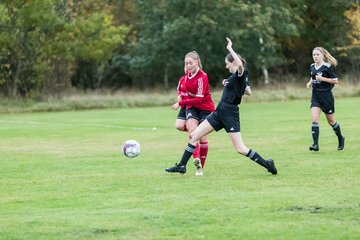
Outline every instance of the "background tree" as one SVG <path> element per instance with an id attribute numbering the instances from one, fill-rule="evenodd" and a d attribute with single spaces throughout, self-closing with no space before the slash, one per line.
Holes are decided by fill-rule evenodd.
<path id="1" fill-rule="evenodd" d="M 57 92 L 70 86 L 70 78 L 77 69 L 77 62 L 90 62 L 98 65 L 93 68 L 97 69 L 102 62 L 110 58 L 113 49 L 118 45 L 123 44 L 123 40 L 127 27 L 114 25 L 113 18 L 109 9 L 104 7 L 103 1 L 76 1 L 77 5 L 81 10 L 68 9 L 69 5 L 67 1 L 43 0 L 45 1 L 35 0 L 30 1 L 20 0 L 11 1 L 5 0 L 0 3 L 0 25 L 2 29 L 0 36 L 0 52 L 2 84 L 3 94 L 15 97 L 19 95 L 32 97 L 36 95 L 41 95 L 47 92 Z M 89 79 L 81 84 L 93 84 Z M 93 11 L 89 9 L 101 9 L 101 11 Z"/>
<path id="2" fill-rule="evenodd" d="M 293 63 L 288 65 L 293 73 L 308 73 L 311 61 L 311 52 L 314 47 L 319 46 L 325 47 L 327 49 L 337 58 L 342 62 L 345 59 L 342 59 L 344 51 L 338 49 L 338 47 L 346 45 L 350 42 L 347 33 L 350 29 L 350 26 L 343 13 L 350 8 L 351 1 L 346 0 L 338 1 L 327 1 L 325 5 L 324 2 L 307 0 L 302 0 L 303 11 L 301 15 L 304 24 L 303 26 L 303 30 L 298 38 L 294 38 L 294 45 L 292 49 L 288 54 L 290 58 L 294 59 Z M 344 64 L 339 64 L 338 69 L 340 73 L 344 71 Z"/>
<path id="3" fill-rule="evenodd" d="M 74 86 L 78 86 L 84 89 L 94 89 L 101 86 L 102 77 L 106 61 L 112 57 L 113 51 L 117 46 L 124 44 L 124 38 L 128 29 L 122 25 L 117 25 L 114 19 L 112 1 L 77 1 L 77 3 L 73 5 L 71 12 L 73 17 L 72 21 L 74 28 L 73 49 L 76 61 L 74 74 L 72 78 L 72 83 Z"/>
<path id="4" fill-rule="evenodd" d="M 348 45 L 342 46 L 338 48 L 339 50 L 344 52 L 343 56 L 347 59 L 347 61 L 351 67 L 351 72 L 358 73 L 360 72 L 360 8 L 358 2 L 358 1 L 352 3 L 350 9 L 346 10 L 344 13 L 344 15 L 346 19 L 350 26 L 350 30 L 346 33 L 350 41 Z"/>
<path id="5" fill-rule="evenodd" d="M 224 40 L 227 35 L 238 43 L 237 48 L 249 62 L 249 67 L 254 71 L 254 76 L 258 78 L 257 69 L 261 70 L 266 76 L 267 69 L 286 63 L 286 58 L 281 50 L 282 44 L 292 37 L 300 35 L 297 25 L 300 21 L 300 17 L 292 12 L 291 8 L 295 1 L 259 1 L 259 3 L 250 3 L 246 1 L 179 1 L 175 0 L 163 1 L 159 0 L 150 2 L 137 0 L 137 11 L 142 12 L 141 17 L 134 27 L 138 29 L 137 41 L 133 42 L 132 47 L 128 54 L 123 56 L 123 60 L 129 64 L 127 68 L 138 84 L 142 86 L 150 86 L 163 84 L 167 88 L 169 84 L 174 85 L 182 72 L 183 58 L 187 51 L 197 50 L 202 59 L 205 70 L 209 75 L 211 85 L 215 85 L 227 74 L 223 58 L 227 54 L 224 44 Z"/>
<path id="6" fill-rule="evenodd" d="M 239 38 L 242 43 L 243 49 L 240 51 L 245 53 L 249 62 L 249 66 L 255 80 L 261 78 L 266 85 L 270 82 L 268 70 L 277 71 L 287 64 L 288 58 L 283 50 L 287 45 L 291 44 L 291 39 L 298 37 L 300 34 L 302 21 L 298 11 L 296 11 L 300 1 L 287 0 L 289 1 L 279 0 L 262 0 L 260 1 L 253 1 L 251 5 L 245 9 L 245 20 L 239 19 L 237 17 L 238 26 L 242 26 L 249 30 L 246 34 L 240 33 Z M 237 30 L 236 25 L 233 31 Z"/>
<path id="7" fill-rule="evenodd" d="M 311 50 L 316 46 L 323 46 L 328 49 L 340 60 L 339 74 L 353 72 L 355 77 L 359 70 L 359 1 L 341 0 L 322 2 L 316 2 L 309 0 L 191 0 L 187 1 L 177 0 L 21 0 L 1 0 L 0 8 L 0 91 L 3 95 L 10 96 L 40 97 L 65 91 L 71 87 L 76 87 L 85 91 L 89 89 L 108 88 L 172 89 L 176 86 L 179 76 L 183 74 L 183 58 L 187 52 L 196 50 L 199 54 L 212 86 L 217 86 L 228 73 L 224 66 L 224 57 L 227 53 L 224 43 L 226 36 L 230 37 L 236 45 L 236 50 L 247 59 L 252 84 L 276 83 L 286 81 L 292 75 L 299 79 L 308 74 L 308 67 L 311 62 Z"/>

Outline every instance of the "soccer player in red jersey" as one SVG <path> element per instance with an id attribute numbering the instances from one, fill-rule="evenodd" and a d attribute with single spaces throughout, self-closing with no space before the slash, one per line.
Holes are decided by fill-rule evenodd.
<path id="1" fill-rule="evenodd" d="M 214 104 L 211 97 L 210 88 L 208 78 L 206 73 L 202 69 L 201 61 L 199 55 L 194 51 L 185 54 L 185 67 L 186 73 L 184 77 L 184 82 L 186 98 L 180 98 L 177 104 L 180 106 L 186 106 L 186 127 L 190 133 L 196 129 L 196 128 L 210 113 L 215 111 Z M 200 160 L 195 158 L 194 163 L 195 167 L 196 165 L 197 170 L 195 175 L 199 176 L 203 175 L 203 168 L 204 168 L 208 152 L 208 143 L 207 136 L 205 135 L 199 139 L 200 153 Z"/>

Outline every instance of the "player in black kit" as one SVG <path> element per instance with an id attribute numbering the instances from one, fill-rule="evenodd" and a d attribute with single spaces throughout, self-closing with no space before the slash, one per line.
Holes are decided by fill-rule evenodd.
<path id="1" fill-rule="evenodd" d="M 309 148 L 310 151 L 319 151 L 319 146 L 318 142 L 319 136 L 319 118 L 322 110 L 325 114 L 326 118 L 329 124 L 333 129 L 338 138 L 338 150 L 343 150 L 345 143 L 345 139 L 342 134 L 339 123 L 336 121 L 335 116 L 334 97 L 332 93 L 332 89 L 338 82 L 334 67 L 337 65 L 337 60 L 325 49 L 321 47 L 315 47 L 312 52 L 314 63 L 312 63 L 310 67 L 311 73 L 311 77 L 309 81 L 306 85 L 309 89 L 312 85 L 311 111 L 312 119 L 312 130 L 313 144 Z"/>
<path id="2" fill-rule="evenodd" d="M 240 117 L 239 106 L 243 94 L 251 95 L 251 89 L 247 83 L 248 73 L 245 67 L 245 60 L 240 57 L 233 49 L 231 40 L 227 38 L 227 48 L 230 52 L 225 59 L 226 67 L 232 75 L 223 81 L 224 88 L 221 100 L 218 105 L 215 112 L 211 114 L 191 133 L 191 137 L 179 164 L 175 164 L 175 166 L 165 169 L 168 172 L 174 172 L 185 173 L 187 163 L 191 156 L 196 146 L 196 144 L 201 137 L 213 131 L 218 131 L 224 128 L 229 135 L 232 142 L 235 148 L 238 153 L 244 155 L 264 167 L 271 173 L 275 175 L 278 174 L 273 159 L 266 160 L 261 157 L 257 152 L 245 146 L 241 137 L 239 115 Z"/>

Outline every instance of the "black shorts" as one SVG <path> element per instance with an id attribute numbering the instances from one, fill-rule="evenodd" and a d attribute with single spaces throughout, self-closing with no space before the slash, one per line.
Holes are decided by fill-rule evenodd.
<path id="1" fill-rule="evenodd" d="M 331 91 L 322 91 L 324 92 L 318 91 L 313 91 L 312 93 L 311 104 L 310 108 L 314 107 L 318 107 L 326 114 L 331 114 L 335 113 L 334 101 L 334 97 Z"/>
<path id="2" fill-rule="evenodd" d="M 209 115 L 207 118 L 208 121 L 215 131 L 219 131 L 223 128 L 225 129 L 227 133 L 236 132 L 240 132 L 240 114 L 238 105 L 230 104 L 222 102 L 220 102 L 217 107 L 215 112 Z"/>
<path id="3" fill-rule="evenodd" d="M 186 108 L 184 107 L 182 108 L 181 108 L 178 114 L 177 119 L 184 120 L 186 120 Z"/>
<path id="4" fill-rule="evenodd" d="M 187 109 L 186 110 L 186 120 L 192 119 L 196 119 L 197 121 L 201 122 L 206 119 L 209 114 L 211 113 L 210 111 L 200 110 L 194 107 L 191 108 Z"/>

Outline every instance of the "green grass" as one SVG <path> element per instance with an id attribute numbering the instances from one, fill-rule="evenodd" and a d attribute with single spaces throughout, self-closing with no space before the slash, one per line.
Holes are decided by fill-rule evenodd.
<path id="1" fill-rule="evenodd" d="M 0 239 L 360 239 L 360 126 L 360 98 L 342 98 L 336 100 L 336 116 L 347 139 L 344 151 L 337 151 L 337 138 L 322 116 L 320 123 L 320 152 L 309 152 L 307 147 L 311 144 L 309 100 L 260 103 L 247 102 L 241 105 L 241 119 L 242 135 L 246 145 L 256 150 L 266 158 L 271 157 L 275 160 L 280 175 L 273 176 L 248 159 L 235 153 L 229 138 L 225 132 L 213 133 L 208 137 L 210 147 L 205 175 L 201 177 L 194 177 L 195 170 L 190 164 L 186 175 L 168 174 L 163 170 L 179 160 L 187 142 L 187 134 L 178 132 L 174 128 L 176 113 L 168 107 L 164 107 L 37 113 L 0 114 Z M 137 139 L 142 145 L 142 153 L 135 159 L 125 158 L 120 152 L 121 144 L 127 139 Z"/>

